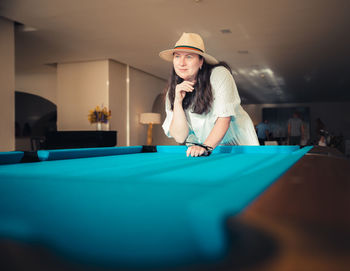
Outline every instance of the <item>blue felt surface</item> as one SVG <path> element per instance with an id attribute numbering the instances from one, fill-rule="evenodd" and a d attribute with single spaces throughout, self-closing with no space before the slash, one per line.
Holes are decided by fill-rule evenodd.
<path id="1" fill-rule="evenodd" d="M 4 164 L 8 164 L 19 163 L 23 157 L 24 153 L 20 151 L 14 151 L 12 152 L 0 152 L 0 165 Z"/>
<path id="2" fill-rule="evenodd" d="M 23 240 L 40 242 L 66 256 L 85 261 L 120 266 L 172 266 L 222 257 L 227 249 L 227 240 L 224 222 L 227 215 L 234 215 L 238 213 L 267 188 L 311 148 L 275 148 L 279 146 L 264 146 L 252 148 L 225 148 L 219 149 L 209 157 L 186 158 L 184 146 L 168 147 L 158 146 L 158 153 L 139 153 L 137 148 L 132 150 L 135 154 L 114 155 L 10 165 L 0 166 L 0 236 Z"/>

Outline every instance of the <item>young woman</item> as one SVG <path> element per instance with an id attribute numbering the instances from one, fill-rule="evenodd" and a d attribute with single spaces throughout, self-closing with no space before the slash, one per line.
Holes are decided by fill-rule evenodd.
<path id="1" fill-rule="evenodd" d="M 250 118 L 240 105 L 240 98 L 233 78 L 229 66 L 223 62 L 219 62 L 213 57 L 205 53 L 204 43 L 202 39 L 198 34 L 192 33 L 183 33 L 173 49 L 163 51 L 159 54 L 162 59 L 173 62 L 173 68 L 169 83 L 166 99 L 166 111 L 167 115 L 163 124 L 163 128 L 167 136 L 172 137 L 179 143 L 186 143 L 189 147 L 187 150 L 187 156 L 197 156 L 208 155 L 217 145 L 259 145 L 256 133 L 252 122 Z"/>

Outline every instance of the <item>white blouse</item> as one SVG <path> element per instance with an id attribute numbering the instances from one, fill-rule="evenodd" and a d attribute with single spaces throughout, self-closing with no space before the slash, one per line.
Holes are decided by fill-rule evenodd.
<path id="1" fill-rule="evenodd" d="M 185 111 L 189 129 L 189 134 L 187 141 L 200 143 L 204 143 L 213 128 L 218 117 L 231 117 L 231 120 L 229 128 L 221 142 L 220 145 L 259 145 L 254 126 L 249 116 L 240 105 L 240 99 L 234 79 L 228 70 L 224 66 L 220 66 L 213 69 L 211 75 L 210 80 L 212 88 L 213 98 L 212 106 L 210 112 L 201 114 L 193 113 L 191 107 L 186 110 Z M 166 118 L 162 126 L 166 135 L 170 138 L 169 128 L 172 120 L 173 114 L 168 96 L 167 94 L 165 107 L 166 111 Z"/>

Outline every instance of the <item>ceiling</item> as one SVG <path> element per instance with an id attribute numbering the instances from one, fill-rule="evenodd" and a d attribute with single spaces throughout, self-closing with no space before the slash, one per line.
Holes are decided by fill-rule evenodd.
<path id="1" fill-rule="evenodd" d="M 28 27 L 33 27 L 37 31 L 24 31 L 24 27 L 16 27 L 16 68 L 29 67 L 36 65 L 86 60 L 113 59 L 165 79 L 168 77 L 171 65 L 158 57 L 159 51 L 173 47 L 176 41 L 183 32 L 197 32 L 204 38 L 207 52 L 218 59 L 228 62 L 232 68 L 243 103 L 276 103 L 350 101 L 350 51 L 350 37 L 349 33 L 350 21 L 350 1 L 345 0 L 175 0 L 6 0 L 0 0 L 0 15 Z M 225 29 L 230 29 L 229 33 L 221 33 Z"/>

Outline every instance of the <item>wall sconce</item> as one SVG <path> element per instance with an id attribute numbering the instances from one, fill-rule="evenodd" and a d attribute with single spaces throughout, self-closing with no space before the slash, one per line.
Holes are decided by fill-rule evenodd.
<path id="1" fill-rule="evenodd" d="M 161 115 L 158 113 L 141 113 L 140 116 L 140 123 L 143 124 L 148 124 L 147 139 L 147 145 L 152 145 L 152 134 L 153 124 L 160 124 L 161 122 Z"/>

